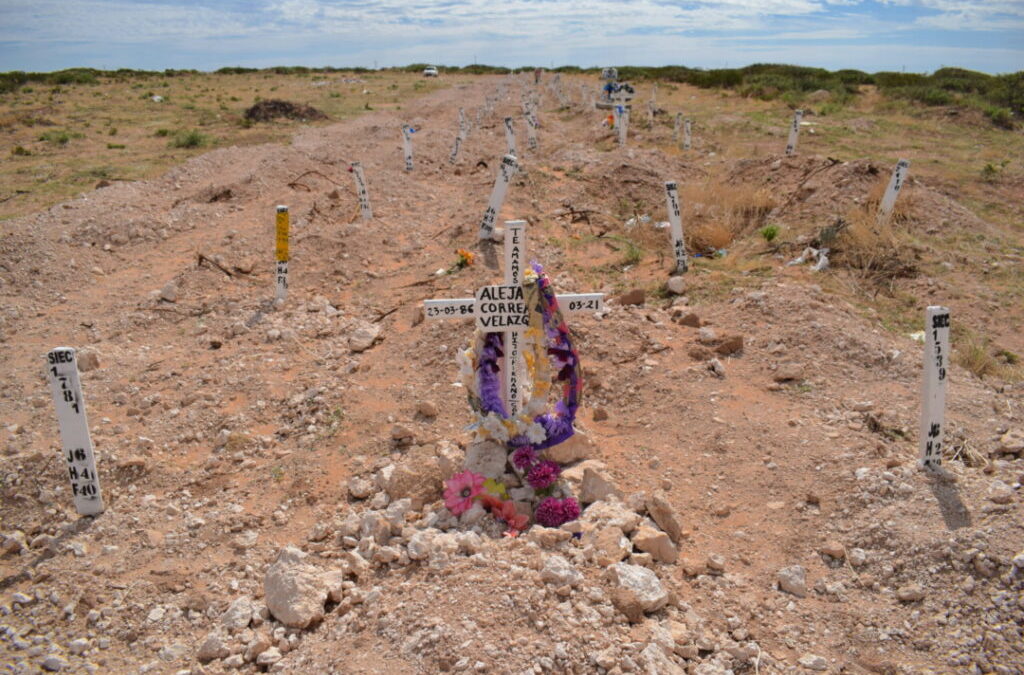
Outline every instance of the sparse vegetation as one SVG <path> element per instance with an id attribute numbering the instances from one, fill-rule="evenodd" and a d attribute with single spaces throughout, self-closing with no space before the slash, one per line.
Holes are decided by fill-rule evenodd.
<path id="1" fill-rule="evenodd" d="M 178 132 L 169 143 L 169 147 L 174 148 L 195 148 L 205 146 L 208 142 L 208 138 L 197 130 L 193 129 L 191 130 L 183 130 Z"/>
<path id="2" fill-rule="evenodd" d="M 39 140 L 62 146 L 66 145 L 74 138 L 82 138 L 82 134 L 65 130 L 52 130 L 43 133 L 39 136 Z"/>
<path id="3" fill-rule="evenodd" d="M 978 377 L 982 378 L 995 374 L 999 369 L 999 365 L 994 356 L 990 353 L 987 342 L 973 334 L 969 334 L 960 344 L 954 345 L 954 362 Z"/>
<path id="4" fill-rule="evenodd" d="M 1002 160 L 1000 163 L 987 162 L 980 172 L 982 180 L 988 183 L 994 183 L 998 181 L 1009 163 L 1009 160 Z"/>
<path id="5" fill-rule="evenodd" d="M 769 244 L 775 240 L 779 232 L 779 228 L 775 225 L 767 225 L 759 230 L 759 232 L 765 241 Z"/>

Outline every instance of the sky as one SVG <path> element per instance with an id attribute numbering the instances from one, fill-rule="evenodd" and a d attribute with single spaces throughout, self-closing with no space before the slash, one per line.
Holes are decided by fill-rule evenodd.
<path id="1" fill-rule="evenodd" d="M 388 67 L 413 63 L 559 66 L 676 65 L 704 68 L 738 67 L 754 63 L 785 63 L 830 68 L 930 72 L 946 65 L 995 73 L 1024 70 L 1024 0 L 576 0 L 569 3 L 551 0 L 157 0 L 0 0 L 0 70 L 48 71 L 71 67 L 213 70 L 223 66 L 265 67 L 279 65 Z"/>

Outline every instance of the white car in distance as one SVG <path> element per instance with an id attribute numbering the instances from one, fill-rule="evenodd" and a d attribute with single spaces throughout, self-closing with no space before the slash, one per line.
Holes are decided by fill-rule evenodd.
<path id="1" fill-rule="evenodd" d="M 438 77 L 439 73 L 437 67 L 433 66 L 427 66 L 423 71 L 423 77 Z"/>

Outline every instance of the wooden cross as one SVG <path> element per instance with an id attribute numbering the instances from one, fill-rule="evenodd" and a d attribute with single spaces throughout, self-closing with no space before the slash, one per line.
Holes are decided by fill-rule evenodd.
<path id="1" fill-rule="evenodd" d="M 477 327 L 488 332 L 504 331 L 504 398 L 509 417 L 519 415 L 522 395 L 519 377 L 520 355 L 521 351 L 520 334 L 527 329 L 527 310 L 522 285 L 524 266 L 526 259 L 526 221 L 518 220 L 505 222 L 504 245 L 504 285 L 486 286 L 478 290 L 473 298 L 443 299 L 424 300 L 425 319 L 433 320 L 475 318 Z M 556 296 L 560 310 L 567 315 L 601 311 L 603 305 L 604 293 L 562 294 Z"/>

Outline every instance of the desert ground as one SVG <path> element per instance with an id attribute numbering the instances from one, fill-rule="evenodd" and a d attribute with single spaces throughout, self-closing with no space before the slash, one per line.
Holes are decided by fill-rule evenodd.
<path id="1" fill-rule="evenodd" d="M 796 155 L 783 155 L 793 111 L 784 103 L 664 82 L 639 82 L 627 142 L 620 146 L 589 98 L 601 85 L 593 76 L 450 76 L 339 73 L 308 78 L 263 74 L 110 82 L 4 94 L 0 102 L 5 158 L 0 174 L 0 352 L 3 471 L 0 486 L 0 662 L 13 673 L 651 673 L 1024 673 L 1024 384 L 1024 302 L 1024 133 L 995 127 L 982 117 L 888 100 L 868 88 L 847 106 L 830 106 L 827 91 L 806 104 Z M 543 265 L 558 293 L 605 292 L 603 311 L 568 317 L 586 383 L 575 437 L 564 451 L 564 476 L 586 507 L 577 522 L 506 537 L 493 518 L 454 517 L 441 500 L 444 480 L 463 467 L 471 416 L 455 356 L 473 340 L 473 321 L 424 321 L 425 299 L 467 297 L 502 278 L 500 244 L 478 242 L 477 233 L 506 145 L 504 116 L 515 119 L 520 166 L 496 221 L 526 219 L 529 256 Z M 45 368 L 46 352 L 61 345 L 78 349 L 82 386 L 106 510 L 94 518 L 75 513 Z M 918 467 L 924 312 L 927 305 L 949 306 L 952 326 L 944 463 L 938 472 Z M 327 121 L 241 122 L 256 98 L 283 98 L 324 110 Z M 678 182 L 691 268 L 674 276 L 663 182 Z M 289 297 L 274 304 L 276 205 L 290 207 Z M 909 177 L 889 221 L 875 221 L 879 199 L 899 158 L 910 159 Z M 349 163 L 363 165 L 374 218 L 362 220 Z M 538 149 L 528 149 L 521 98 L 538 96 Z M 788 264 L 810 244 L 830 248 L 827 269 Z M 693 148 L 684 151 L 672 132 L 677 112 L 693 120 Z M 401 125 L 414 127 L 414 170 L 404 170 Z M 471 125 L 456 161 L 450 159 L 461 107 Z M 458 268 L 458 248 L 475 253 L 473 264 Z"/>

